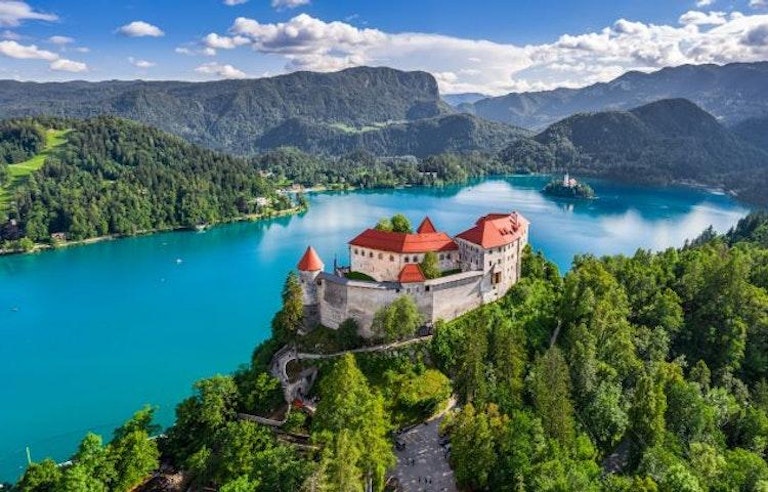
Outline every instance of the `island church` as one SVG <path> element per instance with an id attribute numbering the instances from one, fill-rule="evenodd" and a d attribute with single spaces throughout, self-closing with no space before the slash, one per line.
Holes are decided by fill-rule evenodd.
<path id="1" fill-rule="evenodd" d="M 521 257 L 528 240 L 529 223 L 519 212 L 489 214 L 479 218 L 472 227 L 453 237 L 439 231 L 427 216 L 413 234 L 371 229 L 365 230 L 349 242 L 349 267 L 334 266 L 334 271 L 326 273 L 324 262 L 310 245 L 297 265 L 302 289 L 307 323 L 313 326 L 319 323 L 330 328 L 336 328 L 347 319 L 355 319 L 364 335 L 369 335 L 374 313 L 402 295 L 411 295 L 426 321 L 431 323 L 440 319 L 448 321 L 484 304 L 499 299 L 520 279 Z M 437 256 L 442 277 L 427 279 L 420 265 L 429 251 Z"/>

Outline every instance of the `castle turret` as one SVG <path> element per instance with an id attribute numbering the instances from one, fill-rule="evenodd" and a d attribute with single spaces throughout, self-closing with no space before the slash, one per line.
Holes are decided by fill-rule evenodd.
<path id="1" fill-rule="evenodd" d="M 305 310 L 305 320 L 310 324 L 315 322 L 318 314 L 318 291 L 317 278 L 324 268 L 324 264 L 317 253 L 312 246 L 308 247 L 297 266 L 299 273 L 299 278 L 303 294 L 303 302 Z"/>

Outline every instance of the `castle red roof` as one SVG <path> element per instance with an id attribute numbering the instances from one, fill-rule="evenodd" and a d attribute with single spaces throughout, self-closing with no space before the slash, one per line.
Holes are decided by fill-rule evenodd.
<path id="1" fill-rule="evenodd" d="M 324 265 L 322 261 L 312 246 L 309 246 L 299 262 L 297 266 L 298 270 L 303 271 L 318 271 L 323 269 Z"/>
<path id="2" fill-rule="evenodd" d="M 398 281 L 401 283 L 417 283 L 424 282 L 426 279 L 419 265 L 414 263 L 404 265 L 398 276 Z"/>
<path id="3" fill-rule="evenodd" d="M 417 229 L 417 233 L 436 233 L 437 231 L 434 225 L 427 215 L 423 220 Z"/>
<path id="4" fill-rule="evenodd" d="M 444 233 L 440 232 L 410 234 L 377 230 L 375 229 L 368 229 L 349 242 L 350 245 L 363 247 L 381 251 L 385 251 L 401 253 L 420 253 L 446 251 L 456 250 L 458 247 L 451 237 Z"/>
<path id="5" fill-rule="evenodd" d="M 478 219 L 475 226 L 457 235 L 457 237 L 481 246 L 485 249 L 502 246 L 512 243 L 524 234 L 528 227 L 529 222 L 521 215 L 516 212 L 509 214 L 498 213 L 496 214 L 489 214 Z"/>

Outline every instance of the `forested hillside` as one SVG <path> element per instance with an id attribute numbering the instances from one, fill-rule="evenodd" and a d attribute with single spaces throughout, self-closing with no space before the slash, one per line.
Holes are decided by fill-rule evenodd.
<path id="1" fill-rule="evenodd" d="M 561 279 L 552 264 L 537 256 L 528 256 L 522 281 L 501 304 L 490 306 L 438 329 L 432 348 L 441 369 L 453 377 L 455 389 L 468 404 L 445 426 L 451 437 L 454 468 L 461 485 L 476 490 L 570 490 L 649 491 L 762 490 L 768 483 L 768 466 L 765 455 L 768 432 L 768 362 L 765 343 L 768 338 L 768 253 L 765 244 L 766 215 L 748 217 L 726 237 L 716 237 L 710 231 L 687 247 L 655 254 L 640 250 L 632 257 L 576 257 L 571 271 Z"/>
<path id="2" fill-rule="evenodd" d="M 531 129 L 542 129 L 551 124 L 576 113 L 615 110 L 625 110 L 661 99 L 682 98 L 691 100 L 725 124 L 732 125 L 749 118 L 764 117 L 768 112 L 768 62 L 736 63 L 721 65 L 685 65 L 677 67 L 668 67 L 652 73 L 629 72 L 609 82 L 596 84 L 578 89 L 558 88 L 550 91 L 518 93 L 483 99 L 471 104 L 464 104 L 460 108 L 483 118 Z"/>
<path id="3" fill-rule="evenodd" d="M 421 157 L 447 152 L 496 151 L 520 137 L 529 134 L 527 131 L 502 124 L 485 121 L 470 115 L 454 114 L 410 122 L 394 123 L 357 129 L 341 126 L 315 124 L 308 121 L 290 120 L 274 128 L 259 139 L 259 148 L 270 149 L 282 146 L 293 146 L 310 153 L 338 155 L 359 150 L 382 156 L 397 156 L 410 155 Z"/>
<path id="4" fill-rule="evenodd" d="M 223 491 L 324 490 L 363 490 L 365 482 L 380 491 L 394 464 L 390 431 L 418 422 L 440 409 L 452 390 L 461 406 L 442 423 L 451 445 L 450 460 L 461 490 L 612 491 L 762 491 L 768 486 L 768 346 L 768 214 L 753 214 L 724 237 L 707 231 L 684 247 L 657 253 L 639 250 L 633 257 L 577 257 L 564 278 L 543 256 L 526 251 L 522 279 L 504 298 L 449 323 L 438 323 L 432 342 L 383 353 L 351 354 L 319 363 L 320 379 L 313 392 L 321 399 L 312 417 L 295 408 L 284 423 L 290 439 L 237 416 L 237 412 L 274 416 L 282 397 L 278 381 L 267 374 L 270 358 L 283 343 L 293 341 L 306 350 L 324 339 L 348 348 L 361 344 L 352 321 L 334 332 L 321 327 L 306 338 L 296 334 L 302 314 L 301 291 L 296 275 L 289 276 L 283 292 L 284 305 L 273 321 L 273 337 L 255 350 L 251 363 L 232 376 L 216 376 L 195 383 L 192 396 L 178 405 L 176 423 L 156 445 L 147 439 L 152 413 L 144 410 L 119 429 L 106 447 L 97 436 L 87 435 L 69 467 L 57 468 L 50 460 L 31 465 L 17 488 L 21 492 L 76 491 L 85 482 L 99 490 L 126 491 L 158 465 L 158 448 L 165 463 L 184 470 L 194 491 L 208 484 Z M 297 436 L 306 436 L 301 447 L 295 444 Z"/>
<path id="5" fill-rule="evenodd" d="M 541 172 L 567 170 L 627 181 L 666 184 L 677 182 L 690 182 L 727 188 L 750 200 L 763 204 L 768 203 L 768 196 L 760 195 L 760 190 L 768 175 L 768 154 L 735 135 L 716 121 L 713 117 L 690 102 L 682 99 L 657 101 L 632 110 L 577 114 L 552 125 L 531 139 L 520 139 L 500 152 L 500 159 L 509 166 Z"/>
<path id="6" fill-rule="evenodd" d="M 37 242 L 48 242 L 54 233 L 63 233 L 67 239 L 76 240 L 111 234 L 133 234 L 137 232 L 191 226 L 228 220 L 253 214 L 288 208 L 292 203 L 287 196 L 277 194 L 274 187 L 251 162 L 205 149 L 151 127 L 111 117 L 102 117 L 86 120 L 41 119 L 23 124 L 38 129 L 30 133 L 35 136 L 44 128 L 67 128 L 66 142 L 49 155 L 41 169 L 29 175 L 24 183 L 13 189 L 7 214 L 16 224 L 4 224 L 0 229 L 0 240 L 15 241 L 22 238 Z"/>
<path id="7" fill-rule="evenodd" d="M 230 80 L 202 83 L 186 82 L 115 81 L 95 82 L 35 83 L 0 81 L 0 118 L 36 115 L 78 118 L 112 115 L 128 118 L 151 125 L 210 148 L 238 154 L 249 154 L 261 149 L 260 136 L 293 119 L 323 126 L 336 124 L 355 129 L 435 117 L 447 112 L 448 106 L 440 101 L 435 78 L 424 72 L 407 72 L 386 68 L 361 67 L 330 73 L 298 72 L 275 77 L 247 80 Z"/>
<path id="8" fill-rule="evenodd" d="M 744 121 L 732 127 L 732 131 L 742 139 L 768 152 L 768 116 L 760 118 L 752 118 Z"/>

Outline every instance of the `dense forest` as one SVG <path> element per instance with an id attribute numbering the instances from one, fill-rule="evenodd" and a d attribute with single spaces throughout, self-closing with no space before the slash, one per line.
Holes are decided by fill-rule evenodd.
<path id="1" fill-rule="evenodd" d="M 64 144 L 46 158 L 44 166 L 11 191 L 12 202 L 7 214 L 16 224 L 5 223 L 0 229 L 0 241 L 16 241 L 22 238 L 36 242 L 49 242 L 52 234 L 63 233 L 67 239 L 76 240 L 111 234 L 128 235 L 144 231 L 185 227 L 230 220 L 250 214 L 257 214 L 290 208 L 293 200 L 287 195 L 277 193 L 273 183 L 263 177 L 258 168 L 250 161 L 207 150 L 155 129 L 125 120 L 109 117 L 100 117 L 83 121 L 48 119 L 39 119 L 21 126 L 8 123 L 19 135 L 2 142 L 19 142 L 18 147 L 28 146 L 31 154 L 41 145 L 27 135 L 39 136 L 41 127 L 70 128 Z"/>
<path id="2" fill-rule="evenodd" d="M 318 347 L 320 339 L 349 347 L 368 342 L 356 338 L 354 322 L 334 331 L 319 327 L 306 338 L 295 334 L 302 317 L 301 290 L 294 274 L 286 280 L 282 308 L 273 322 L 273 337 L 255 350 L 251 362 L 231 376 L 216 376 L 195 383 L 193 395 L 178 405 L 176 422 L 160 440 L 149 440 L 151 411 L 145 408 L 119 429 L 106 447 L 97 436 L 87 435 L 69 467 L 57 468 L 50 460 L 31 465 L 17 487 L 18 491 L 128 490 L 162 462 L 167 469 L 182 468 L 192 487 L 213 486 L 223 491 L 326 490 L 383 490 L 394 461 L 391 431 L 422 420 L 440 408 L 453 391 L 460 406 L 445 418 L 441 429 L 451 441 L 450 461 L 461 490 L 626 491 L 759 491 L 768 488 L 768 251 L 768 214 L 760 213 L 747 217 L 723 237 L 709 230 L 683 247 L 656 253 L 640 250 L 633 256 L 577 257 L 565 277 L 539 253 L 525 252 L 523 278 L 503 299 L 448 323 L 438 323 L 432 341 L 385 353 L 351 354 L 319 363 L 320 380 L 313 390 L 320 401 L 313 416 L 295 410 L 289 413 L 283 431 L 303 439 L 302 445 L 253 422 L 236 418 L 238 412 L 273 416 L 283 398 L 278 382 L 267 373 L 270 358 L 285 341 Z M 407 297 L 394 308 L 410 312 Z"/>

